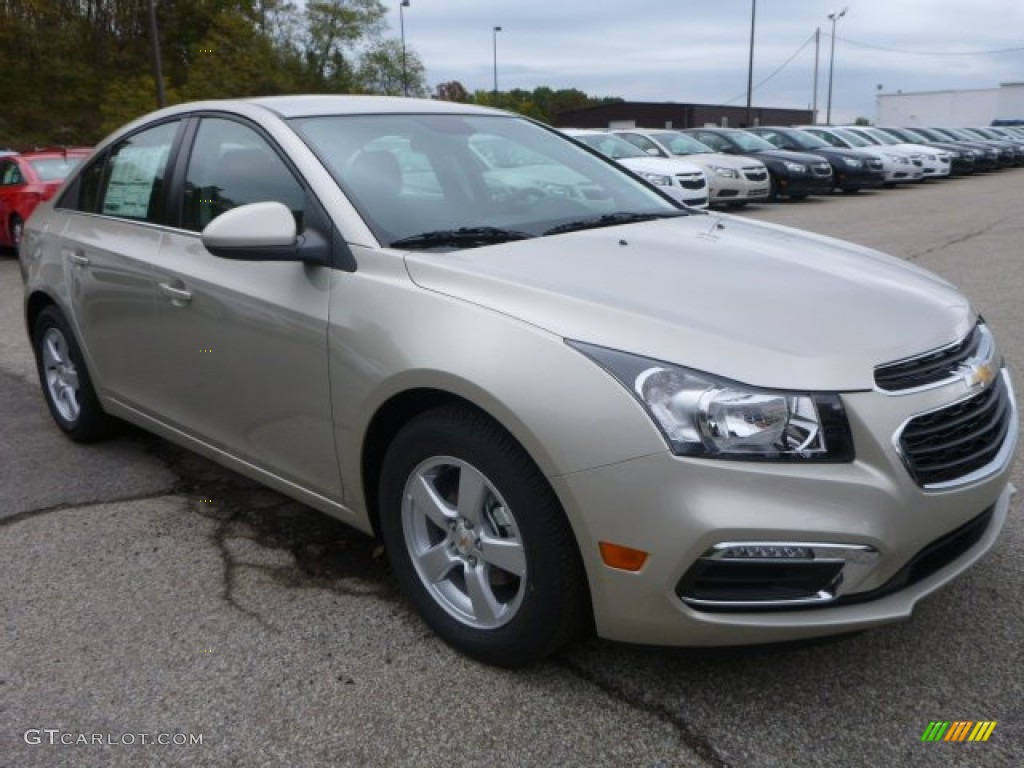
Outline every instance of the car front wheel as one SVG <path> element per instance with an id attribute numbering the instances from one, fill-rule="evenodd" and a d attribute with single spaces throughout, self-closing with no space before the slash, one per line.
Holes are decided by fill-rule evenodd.
<path id="1" fill-rule="evenodd" d="M 386 453 L 380 484 L 381 529 L 388 554 L 403 590 L 431 628 L 455 649 L 484 662 L 508 668 L 536 662 L 569 641 L 585 626 L 589 614 L 584 572 L 571 528 L 551 488 L 518 443 L 505 430 L 481 413 L 463 407 L 443 407 L 424 414 L 403 427 Z"/>
<path id="2" fill-rule="evenodd" d="M 56 306 L 48 306 L 41 311 L 33 327 L 33 344 L 39 378 L 50 413 L 57 424 L 75 442 L 94 442 L 110 434 L 113 421 L 102 409 L 94 390 L 80 350 L 64 316 Z"/>

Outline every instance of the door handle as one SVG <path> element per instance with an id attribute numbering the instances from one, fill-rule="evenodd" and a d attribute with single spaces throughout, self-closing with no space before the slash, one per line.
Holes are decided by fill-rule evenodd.
<path id="1" fill-rule="evenodd" d="M 192 293 L 184 288 L 178 288 L 166 283 L 159 283 L 159 289 L 163 294 L 172 300 L 175 305 L 180 306 L 187 304 L 192 300 Z"/>
<path id="2" fill-rule="evenodd" d="M 84 253 L 83 249 L 75 249 L 75 250 L 68 252 L 68 259 L 74 264 L 81 266 L 87 266 L 91 263 L 89 258 Z"/>

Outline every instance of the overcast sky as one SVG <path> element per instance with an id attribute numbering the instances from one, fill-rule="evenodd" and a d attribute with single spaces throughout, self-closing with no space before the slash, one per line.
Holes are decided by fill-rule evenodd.
<path id="1" fill-rule="evenodd" d="M 578 88 L 593 96 L 616 96 L 631 100 L 745 105 L 750 44 L 751 0 L 412 0 L 404 11 L 406 44 L 422 58 L 430 85 L 457 79 L 470 91 L 493 87 L 494 26 L 503 27 L 497 34 L 498 88 Z M 757 0 L 753 100 L 755 106 L 807 108 L 812 107 L 815 60 L 814 29 L 821 27 L 818 106 L 824 118 L 827 97 L 831 24 L 827 14 L 848 7 L 846 15 L 837 21 L 832 104 L 833 122 L 850 122 L 860 115 L 874 120 L 876 92 L 886 93 L 998 87 L 1001 82 L 1024 82 L 1024 0 L 855 0 L 834 3 L 829 0 Z M 387 0 L 392 36 L 400 37 L 399 0 Z M 1015 48 L 1020 50 L 1000 53 L 977 53 Z"/>

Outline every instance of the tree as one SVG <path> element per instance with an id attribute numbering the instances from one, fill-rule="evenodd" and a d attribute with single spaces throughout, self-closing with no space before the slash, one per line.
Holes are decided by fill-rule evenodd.
<path id="1" fill-rule="evenodd" d="M 327 0 L 316 2 L 308 2 L 305 11 L 304 33 L 300 46 L 304 55 L 307 73 L 316 90 L 322 89 L 340 91 L 352 89 L 355 78 L 351 50 L 361 39 L 379 36 L 386 10 L 380 0 Z"/>
<path id="2" fill-rule="evenodd" d="M 419 57 L 407 47 L 404 52 L 405 65 L 403 70 L 403 55 L 402 44 L 399 40 L 388 39 L 376 41 L 360 56 L 356 79 L 361 89 L 367 93 L 397 96 L 405 95 L 421 97 L 430 95 L 425 80 L 425 69 Z"/>
<path id="3" fill-rule="evenodd" d="M 463 103 L 467 103 L 472 102 L 473 98 L 460 81 L 449 81 L 436 85 L 436 98 L 439 100 Z"/>

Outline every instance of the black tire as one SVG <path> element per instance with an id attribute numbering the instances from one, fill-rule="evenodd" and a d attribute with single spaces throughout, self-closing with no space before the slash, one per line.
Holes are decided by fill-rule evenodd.
<path id="1" fill-rule="evenodd" d="M 850 195 L 858 194 L 861 190 L 861 187 L 854 187 L 850 188 L 843 188 L 842 190 L 843 194 Z"/>
<path id="2" fill-rule="evenodd" d="M 767 198 L 769 202 L 777 202 L 779 199 L 778 185 L 773 174 L 769 173 L 769 193 Z"/>
<path id="3" fill-rule="evenodd" d="M 466 407 L 446 406 L 424 413 L 401 429 L 385 455 L 380 481 L 380 526 L 388 555 L 404 593 L 429 626 L 449 645 L 476 660 L 512 669 L 539 661 L 573 639 L 589 625 L 591 614 L 584 570 L 571 528 L 552 489 L 514 438 L 487 416 Z M 476 492 L 462 499 L 463 486 Z"/>
<path id="4" fill-rule="evenodd" d="M 51 415 L 59 427 L 75 442 L 86 443 L 98 441 L 112 433 L 115 421 L 102 410 L 94 389 L 78 344 L 64 316 L 56 306 L 51 305 L 41 311 L 34 324 L 32 338 L 38 373 L 45 399 Z"/>

